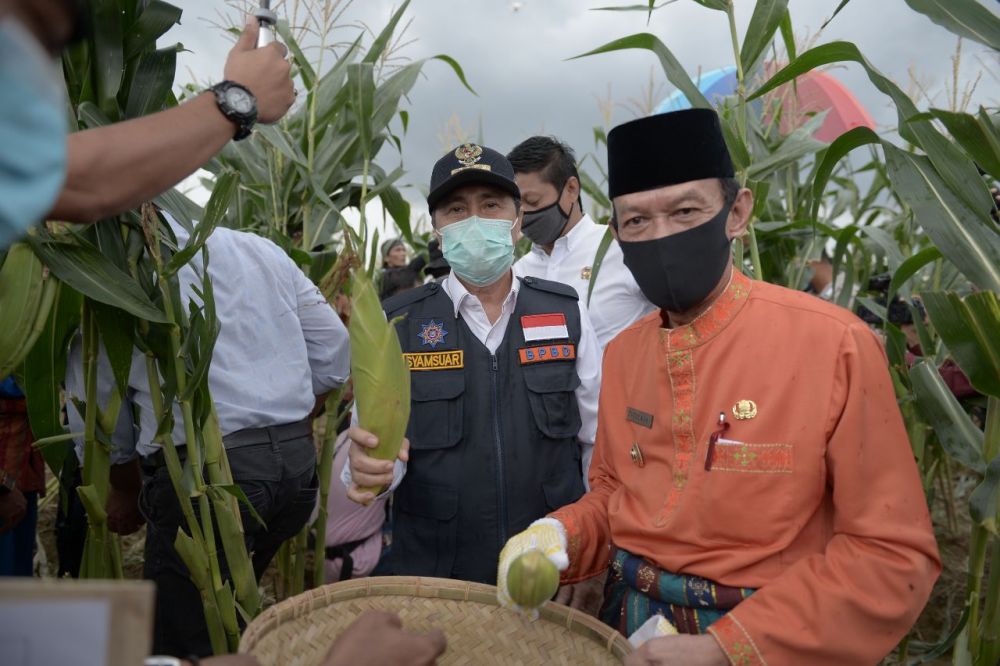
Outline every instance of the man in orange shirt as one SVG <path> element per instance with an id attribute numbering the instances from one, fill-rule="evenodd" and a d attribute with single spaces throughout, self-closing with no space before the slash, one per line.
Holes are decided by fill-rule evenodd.
<path id="1" fill-rule="evenodd" d="M 616 213 L 612 221 L 628 267 L 648 299 L 660 308 L 620 333 L 606 348 L 590 493 L 512 537 L 501 555 L 498 577 L 501 601 L 513 606 L 506 591 L 506 572 L 515 557 L 529 549 L 543 550 L 561 569 L 564 584 L 584 580 L 611 568 L 602 618 L 628 636 L 658 613 L 675 624 L 683 635 L 650 639 L 631 659 L 638 664 L 806 664 L 816 666 L 877 663 L 906 634 L 925 603 L 941 567 L 925 500 L 880 344 L 865 324 L 848 311 L 802 293 L 747 278 L 731 264 L 730 241 L 744 234 L 753 206 L 752 194 L 733 180 L 733 168 L 715 111 L 696 109 L 638 119 L 615 128 L 608 136 L 609 189 Z"/>

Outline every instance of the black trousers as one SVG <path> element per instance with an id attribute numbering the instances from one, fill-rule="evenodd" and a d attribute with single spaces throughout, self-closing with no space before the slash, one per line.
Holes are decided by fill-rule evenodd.
<path id="1" fill-rule="evenodd" d="M 307 522 L 315 505 L 318 483 L 315 473 L 316 456 L 311 437 L 303 437 L 278 443 L 264 443 L 226 451 L 234 482 L 239 485 L 256 511 L 266 524 L 266 528 L 254 519 L 241 501 L 240 508 L 246 543 L 258 581 L 283 542 L 297 534 Z M 184 657 L 189 655 L 208 656 L 212 651 L 200 594 L 173 545 L 179 528 L 188 530 L 165 465 L 145 477 L 139 505 L 147 521 L 144 577 L 155 582 L 156 591 L 153 653 Z M 220 542 L 218 553 L 223 579 L 229 579 L 229 572 Z"/>

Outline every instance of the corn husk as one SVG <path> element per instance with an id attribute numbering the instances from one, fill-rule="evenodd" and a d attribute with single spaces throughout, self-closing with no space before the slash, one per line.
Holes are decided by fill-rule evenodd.
<path id="1" fill-rule="evenodd" d="M 386 318 L 371 280 L 361 270 L 355 269 L 353 276 L 352 297 L 352 312 L 349 325 L 351 348 L 351 364 L 355 403 L 360 427 L 374 434 L 379 442 L 377 447 L 369 451 L 369 455 L 379 459 L 392 460 L 397 457 L 406 430 L 410 412 L 410 383 L 409 370 L 402 353 L 395 327 Z M 372 488 L 367 490 L 377 493 L 382 489 Z"/>

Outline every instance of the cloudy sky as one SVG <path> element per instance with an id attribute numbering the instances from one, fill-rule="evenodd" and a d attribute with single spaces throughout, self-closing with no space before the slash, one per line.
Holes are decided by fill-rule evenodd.
<path id="1" fill-rule="evenodd" d="M 429 62 L 409 99 L 410 124 L 401 160 L 408 171 L 405 182 L 426 185 L 432 164 L 455 140 L 457 127 L 474 140 L 481 132 L 486 144 L 505 152 L 525 137 L 538 133 L 555 134 L 575 147 L 579 157 L 594 150 L 593 127 L 605 125 L 609 98 L 612 126 L 638 115 L 632 102 L 649 96 L 650 81 L 658 99 L 672 91 L 650 51 L 631 50 L 573 60 L 569 58 L 626 35 L 647 31 L 657 34 L 692 75 L 734 63 L 726 15 L 700 7 L 691 0 L 678 0 L 654 12 L 648 27 L 645 13 L 593 11 L 594 6 L 637 4 L 629 0 L 412 0 L 406 16 L 411 20 L 401 54 L 413 60 L 444 52 L 460 62 L 477 96 L 467 91 L 443 62 Z M 843 39 L 854 41 L 873 64 L 907 90 L 924 89 L 937 106 L 948 107 L 956 37 L 910 10 L 903 0 L 853 0 L 818 37 L 819 43 Z M 166 35 L 165 41 L 181 41 L 190 52 L 179 58 L 178 83 L 218 81 L 230 41 L 211 23 L 230 10 L 222 0 L 170 0 L 184 10 L 182 25 Z M 1000 105 L 1000 70 L 997 59 L 974 44 L 965 43 L 960 74 L 963 85 L 979 78 L 972 104 Z M 859 66 L 849 65 L 831 70 L 858 98 L 884 130 L 895 125 L 895 113 L 887 99 L 874 89 Z M 813 39 L 840 0 L 789 0 L 797 39 Z M 360 22 L 378 31 L 399 3 L 391 0 L 356 0 L 346 8 L 343 23 Z M 737 23 L 742 33 L 754 6 L 753 0 L 737 0 Z M 343 27 L 337 39 L 353 38 L 361 28 Z M 399 156 L 382 154 L 383 166 L 393 167 Z M 421 196 L 415 189 L 407 195 L 416 202 Z M 981 0 L 995 11 L 998 4 Z"/>

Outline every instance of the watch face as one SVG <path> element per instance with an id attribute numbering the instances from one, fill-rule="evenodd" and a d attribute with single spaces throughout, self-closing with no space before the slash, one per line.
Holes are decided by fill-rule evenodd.
<path id="1" fill-rule="evenodd" d="M 225 93 L 225 98 L 227 105 L 239 114 L 249 114 L 253 109 L 253 100 L 245 91 L 239 88 L 234 87 L 228 89 Z"/>

